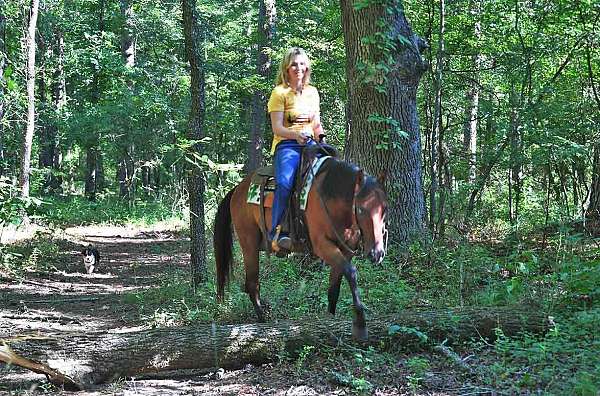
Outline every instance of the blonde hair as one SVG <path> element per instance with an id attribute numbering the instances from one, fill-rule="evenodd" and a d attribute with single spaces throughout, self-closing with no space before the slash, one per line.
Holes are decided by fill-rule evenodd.
<path id="1" fill-rule="evenodd" d="M 310 83 L 311 67 L 310 59 L 303 48 L 297 47 L 292 47 L 287 51 L 282 60 L 279 66 L 279 70 L 277 75 L 276 82 L 277 86 L 282 84 L 287 85 L 289 84 L 287 72 L 288 69 L 293 60 L 293 58 L 297 56 L 301 56 L 305 58 L 306 62 L 307 69 L 302 82 L 304 87 Z"/>

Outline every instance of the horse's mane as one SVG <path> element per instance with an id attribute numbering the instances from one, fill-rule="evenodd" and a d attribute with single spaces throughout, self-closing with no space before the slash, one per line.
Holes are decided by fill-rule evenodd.
<path id="1" fill-rule="evenodd" d="M 354 190 L 356 178 L 359 168 L 354 164 L 342 161 L 335 158 L 332 158 L 324 162 L 318 173 L 325 173 L 324 179 L 320 188 L 320 192 L 324 200 L 335 199 L 342 199 L 348 202 L 352 202 L 354 198 Z M 375 178 L 365 173 L 362 187 L 358 194 L 357 198 L 362 198 L 370 193 L 371 191 L 379 186 Z"/>

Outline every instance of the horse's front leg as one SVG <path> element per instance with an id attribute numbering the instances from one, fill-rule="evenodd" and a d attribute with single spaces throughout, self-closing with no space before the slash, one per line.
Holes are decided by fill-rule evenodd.
<path id="1" fill-rule="evenodd" d="M 330 242 L 315 247 L 315 252 L 327 263 L 331 266 L 328 294 L 328 310 L 331 315 L 335 314 L 336 307 L 339 296 L 340 286 L 342 277 L 346 277 L 352 293 L 355 316 L 353 322 L 352 331 L 353 337 L 359 340 L 367 340 L 368 336 L 368 332 L 366 326 L 364 307 L 360 299 L 357 283 L 357 268 L 350 262 L 350 258 L 345 256 L 335 244 Z"/>
<path id="2" fill-rule="evenodd" d="M 355 313 L 355 317 L 353 321 L 352 332 L 354 338 L 363 341 L 368 340 L 368 331 L 366 325 L 364 305 L 362 303 L 360 299 L 357 283 L 357 268 L 349 261 L 347 261 L 343 269 L 343 274 L 349 284 L 352 294 L 353 302 Z"/>

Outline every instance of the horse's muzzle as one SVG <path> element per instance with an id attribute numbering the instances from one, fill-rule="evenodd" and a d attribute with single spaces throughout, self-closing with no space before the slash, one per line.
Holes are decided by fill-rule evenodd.
<path id="1" fill-rule="evenodd" d="M 383 260 L 385 256 L 385 250 L 383 249 L 378 249 L 374 247 L 374 248 L 370 250 L 367 256 L 370 261 L 376 264 L 380 264 Z"/>

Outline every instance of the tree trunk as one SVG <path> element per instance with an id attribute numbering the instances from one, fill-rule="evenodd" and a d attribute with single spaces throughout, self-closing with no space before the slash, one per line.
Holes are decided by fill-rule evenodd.
<path id="1" fill-rule="evenodd" d="M 4 0 L 0 0 L 0 177 L 4 176 L 6 168 L 5 160 L 4 143 L 5 138 L 4 135 L 5 131 L 3 122 L 5 109 L 4 105 L 5 99 L 5 89 L 6 83 L 4 75 L 7 61 L 6 42 L 5 43 L 6 27 L 5 2 Z"/>
<path id="2" fill-rule="evenodd" d="M 5 338 L 13 352 L 20 357 L 35 360 L 52 367 L 56 372 L 48 378 L 57 384 L 81 388 L 125 377 L 145 375 L 150 376 L 175 370 L 243 367 L 247 364 L 261 364 L 274 361 L 283 353 L 293 355 L 304 345 L 336 345 L 340 342 L 351 342 L 351 322 L 328 318 L 313 322 L 298 322 L 283 321 L 267 324 L 217 325 L 213 323 L 184 327 L 138 330 L 101 331 L 90 333 L 57 333 L 27 337 Z M 421 349 L 446 340 L 451 344 L 481 337 L 494 340 L 497 327 L 507 336 L 516 335 L 524 331 L 531 333 L 544 333 L 548 328 L 547 316 L 540 312 L 502 308 L 486 308 L 416 312 L 407 311 L 371 320 L 369 324 L 370 330 L 369 345 L 405 346 L 410 348 Z M 0 361 L 9 362 L 31 368 L 26 361 L 20 360 L 5 348 L 0 350 Z M 429 342 L 423 343 L 411 332 L 403 332 L 403 328 L 416 329 L 427 335 Z M 395 335 L 389 333 L 396 328 Z"/>
<path id="3" fill-rule="evenodd" d="M 386 174 L 385 185 L 390 203 L 389 207 L 388 226 L 395 240 L 406 241 L 412 235 L 422 231 L 425 214 L 422 178 L 421 145 L 416 103 L 416 93 L 421 75 L 427 69 L 419 54 L 426 46 L 423 40 L 414 34 L 403 12 L 399 1 L 392 1 L 389 5 L 374 4 L 363 7 L 355 7 L 355 2 L 348 0 L 340 0 L 344 38 L 347 56 L 346 71 L 349 88 L 349 131 L 347 157 L 361 166 L 372 175 Z M 388 30 L 382 32 L 382 25 Z M 364 40 L 367 36 L 374 40 Z"/>
<path id="4" fill-rule="evenodd" d="M 593 155 L 592 179 L 587 207 L 585 211 L 585 218 L 591 220 L 596 220 L 598 230 L 600 230 L 600 143 L 594 144 Z"/>
<path id="5" fill-rule="evenodd" d="M 39 30 L 36 36 L 38 57 L 37 58 L 37 72 L 36 72 L 38 103 L 38 114 L 41 115 L 38 119 L 38 139 L 39 143 L 38 158 L 38 165 L 40 169 L 45 169 L 45 179 L 43 183 L 42 194 L 49 194 L 48 188 L 50 179 L 52 172 L 53 150 L 53 144 L 51 136 L 52 132 L 47 116 L 49 107 L 48 100 L 46 66 L 47 58 L 48 54 L 46 40 L 42 33 Z"/>
<path id="6" fill-rule="evenodd" d="M 466 109 L 466 118 L 464 126 L 464 136 L 463 140 L 466 153 L 468 160 L 468 182 L 473 185 L 476 181 L 477 173 L 477 132 L 480 88 L 479 83 L 480 70 L 482 58 L 477 45 L 472 56 L 473 79 L 467 92 L 466 99 L 467 104 Z M 481 0 L 472 0 L 470 5 L 471 13 L 475 19 L 473 30 L 474 37 L 478 45 L 481 37 Z"/>
<path id="7" fill-rule="evenodd" d="M 134 178 L 135 168 L 134 149 L 132 141 L 131 130 L 126 126 L 126 130 L 123 131 L 124 138 L 119 140 L 118 146 L 119 158 L 117 165 L 117 177 L 119 185 L 119 193 L 121 198 L 125 199 L 129 203 L 133 202 L 134 196 L 135 179 Z M 120 0 L 120 10 L 123 23 L 121 33 L 121 52 L 126 70 L 132 70 L 135 66 L 135 30 L 133 9 L 131 0 Z M 133 94 L 133 81 L 127 76 L 127 89 Z"/>
<path id="8" fill-rule="evenodd" d="M 262 165 L 262 153 L 264 141 L 265 128 L 267 124 L 266 115 L 266 92 L 264 87 L 271 73 L 272 63 L 270 55 L 270 49 L 275 31 L 276 13 L 275 0 L 259 0 L 258 27 L 258 43 L 257 66 L 257 72 L 263 83 L 253 94 L 252 99 L 251 111 L 252 115 L 251 126 L 248 149 L 248 159 L 245 167 L 246 173 L 254 170 Z"/>
<path id="9" fill-rule="evenodd" d="M 58 27 L 54 34 L 55 39 L 53 51 L 57 62 L 53 77 L 53 85 L 52 92 L 53 106 L 58 118 L 62 117 L 62 113 L 66 102 L 66 82 L 64 68 L 64 40 L 62 31 Z M 62 167 L 62 151 L 60 142 L 58 122 L 55 120 L 52 124 L 48 126 L 48 131 L 52 147 L 51 164 L 52 171 L 50 175 L 49 183 L 47 187 L 50 192 L 54 194 L 62 192 L 62 178 L 59 174 Z"/>
<path id="10" fill-rule="evenodd" d="M 201 52 L 201 36 L 197 19 L 195 0 L 182 0 L 184 33 L 186 54 L 190 66 L 191 84 L 190 88 L 191 98 L 191 105 L 187 138 L 199 142 L 204 137 L 205 97 L 205 88 L 204 67 Z M 195 287 L 205 280 L 207 267 L 206 258 L 206 249 L 204 203 L 204 189 L 205 191 L 203 172 L 199 165 L 190 165 L 187 174 L 187 186 L 189 195 L 190 211 L 190 237 L 191 241 L 190 248 L 191 257 L 190 261 L 192 281 Z M 194 156 L 201 156 L 202 150 L 200 143 L 196 143 L 191 148 L 189 163 L 195 164 Z"/>
<path id="11" fill-rule="evenodd" d="M 509 94 L 510 110 L 510 130 L 509 134 L 510 142 L 510 162 L 511 164 L 508 175 L 509 199 L 508 205 L 509 213 L 509 220 L 512 225 L 518 224 L 519 213 L 522 196 L 522 142 L 519 109 L 521 100 L 517 96 L 517 94 L 513 88 Z"/>
<path id="12" fill-rule="evenodd" d="M 35 61 L 36 49 L 35 36 L 38 12 L 39 4 L 39 0 L 32 0 L 30 7 L 28 27 L 26 40 L 27 62 L 27 72 L 26 76 L 27 84 L 28 109 L 27 114 L 27 124 L 22 153 L 20 187 L 22 197 L 28 197 L 30 192 L 30 182 L 31 154 L 35 125 Z"/>
<path id="13" fill-rule="evenodd" d="M 93 130 L 93 135 L 86 144 L 86 159 L 85 194 L 88 199 L 93 201 L 96 197 L 96 193 L 100 191 L 104 185 L 104 175 L 102 169 L 102 160 L 98 132 Z M 90 95 L 92 104 L 99 104 L 101 87 L 100 80 L 101 76 L 99 66 L 94 66 Z M 105 13 L 105 0 L 98 0 L 98 8 L 99 12 L 98 19 L 98 31 L 100 35 L 104 32 L 105 28 L 104 11 Z"/>
<path id="14" fill-rule="evenodd" d="M 97 188 L 98 162 L 98 150 L 94 147 L 88 147 L 85 153 L 86 157 L 86 167 L 85 190 L 85 195 L 90 201 L 94 201 L 96 197 Z"/>
<path id="15" fill-rule="evenodd" d="M 442 213 L 441 194 L 437 195 L 441 184 L 442 152 L 443 143 L 442 136 L 442 92 L 443 72 L 445 59 L 445 0 L 440 0 L 439 7 L 439 20 L 438 43 L 434 83 L 434 113 L 432 123 L 431 141 L 430 162 L 430 183 L 429 200 L 430 204 L 429 217 L 429 225 L 430 231 L 435 237 L 439 231 L 439 225 L 443 220 Z"/>
<path id="16" fill-rule="evenodd" d="M 594 142 L 593 151 L 592 178 L 585 213 L 585 218 L 588 220 L 593 220 L 593 226 L 592 235 L 600 234 L 600 144 L 599 142 L 600 136 L 597 131 L 596 137 L 591 140 Z M 588 71 L 588 75 L 594 98 L 596 105 L 598 111 L 600 111 L 600 93 L 596 86 L 594 71 L 592 65 L 592 58 L 590 52 L 590 48 L 586 46 L 585 50 L 586 56 L 586 62 Z M 598 112 L 596 113 L 596 119 L 598 119 Z"/>

